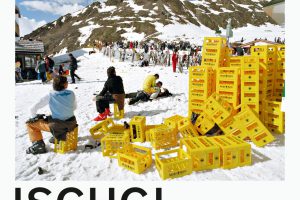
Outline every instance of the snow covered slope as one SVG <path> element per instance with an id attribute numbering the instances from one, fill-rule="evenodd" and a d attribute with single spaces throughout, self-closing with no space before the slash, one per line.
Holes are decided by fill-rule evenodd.
<path id="1" fill-rule="evenodd" d="M 241 40 L 240 32 L 244 32 L 243 38 L 248 42 L 256 38 L 266 38 L 273 41 L 275 37 L 279 37 L 284 38 L 284 29 L 279 26 L 264 13 L 262 5 L 265 1 L 249 0 L 197 0 L 193 1 L 181 0 L 122 0 L 110 0 L 103 2 L 95 2 L 85 8 L 74 13 L 62 16 L 56 20 L 41 27 L 24 37 L 41 40 L 45 43 L 45 47 L 48 54 L 60 52 L 64 48 L 71 51 L 91 45 L 97 40 L 111 42 L 124 39 L 141 41 L 148 40 L 166 40 L 171 41 L 177 39 L 184 39 L 196 44 L 201 44 L 204 35 L 213 35 L 217 29 L 221 30 L 223 35 L 227 32 L 225 30 L 228 18 L 231 18 L 234 37 L 232 41 Z M 252 33 L 255 27 L 255 37 L 248 37 L 247 33 Z M 276 36 L 270 33 L 275 29 L 279 30 Z"/>
<path id="2" fill-rule="evenodd" d="M 125 121 L 129 122 L 132 117 L 138 115 L 142 115 L 146 116 L 147 124 L 160 124 L 166 118 L 177 114 L 187 116 L 188 100 L 188 75 L 186 69 L 183 74 L 173 73 L 171 67 L 153 66 L 143 68 L 137 67 L 132 67 L 129 63 L 116 61 L 112 63 L 100 53 L 90 55 L 84 53 L 79 55 L 80 61 L 78 71 L 78 75 L 85 79 L 75 84 L 69 85 L 69 89 L 74 91 L 77 99 L 78 107 L 75 113 L 79 126 L 79 135 L 78 150 L 64 155 L 56 154 L 53 151 L 53 145 L 48 142 L 51 133 L 44 133 L 45 140 L 49 153 L 35 156 L 31 155 L 26 155 L 25 151 L 27 147 L 31 145 L 28 136 L 25 123 L 29 116 L 28 108 L 51 89 L 51 84 L 43 85 L 38 81 L 16 84 L 15 91 L 16 95 L 15 116 L 16 114 L 15 151 L 15 174 L 16 180 L 109 180 L 161 180 L 154 164 L 145 173 L 138 175 L 119 167 L 116 160 L 103 157 L 99 147 L 95 149 L 84 149 L 84 145 L 93 143 L 88 130 L 96 123 L 90 120 L 97 116 L 95 104 L 92 100 L 94 92 L 99 92 L 102 88 L 106 79 L 106 68 L 112 65 L 116 67 L 117 74 L 123 78 L 126 93 L 133 92 L 141 89 L 144 78 L 149 74 L 159 73 L 163 86 L 169 89 L 174 96 L 167 98 L 160 99 L 131 106 L 126 102 L 125 109 L 125 118 L 116 122 L 121 124 Z M 285 152 L 284 135 L 276 135 L 276 141 L 272 143 L 264 148 L 259 148 L 252 144 L 252 156 L 253 164 L 249 166 L 237 168 L 230 170 L 217 169 L 208 171 L 194 172 L 190 175 L 175 180 L 284 180 Z M 38 175 L 38 167 L 42 167 L 46 172 L 42 175 Z M 46 107 L 38 112 L 42 113 L 50 113 L 49 108 Z M 150 143 L 144 143 L 143 145 L 150 147 Z M 81 52 L 88 52 L 86 49 Z M 152 151 L 153 155 L 157 151 Z"/>

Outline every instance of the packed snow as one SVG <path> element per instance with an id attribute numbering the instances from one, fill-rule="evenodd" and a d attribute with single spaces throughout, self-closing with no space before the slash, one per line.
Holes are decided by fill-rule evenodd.
<path id="1" fill-rule="evenodd" d="M 153 124 L 161 124 L 165 118 L 170 117 L 176 114 L 186 116 L 188 111 L 188 74 L 186 69 L 181 73 L 173 73 L 171 67 L 153 66 L 143 68 L 131 65 L 130 61 L 120 62 L 117 58 L 113 62 L 101 53 L 87 54 L 92 49 L 80 49 L 73 53 L 80 60 L 77 74 L 84 79 L 68 87 L 75 92 L 77 101 L 78 107 L 75 113 L 79 126 L 79 130 L 78 147 L 77 151 L 68 153 L 64 155 L 53 153 L 53 145 L 49 143 L 50 133 L 43 133 L 44 138 L 49 152 L 41 155 L 28 155 L 24 152 L 31 144 L 28 137 L 25 122 L 29 117 L 29 108 L 41 97 L 49 92 L 52 88 L 52 84 L 40 84 L 41 80 L 23 83 L 17 83 L 15 87 L 15 131 L 15 176 L 16 180 L 45 180 L 49 181 L 60 180 L 75 180 L 79 181 L 98 180 L 127 180 L 151 181 L 161 180 L 154 163 L 147 171 L 140 175 L 134 173 L 126 170 L 118 166 L 117 160 L 102 156 L 100 147 L 93 149 L 84 149 L 85 144 L 94 144 L 89 132 L 89 129 L 97 123 L 91 120 L 97 115 L 95 104 L 92 100 L 94 93 L 100 93 L 106 79 L 106 69 L 110 66 L 115 66 L 118 75 L 122 77 L 126 93 L 135 92 L 141 90 L 144 78 L 148 75 L 158 73 L 162 82 L 164 87 L 168 88 L 173 95 L 172 97 L 158 99 L 151 102 L 143 102 L 129 106 L 126 99 L 125 108 L 125 119 L 114 121 L 120 125 L 125 121 L 129 122 L 132 117 L 138 115 L 146 116 L 146 121 L 148 125 Z M 252 144 L 252 165 L 248 166 L 235 168 L 230 170 L 218 169 L 198 172 L 194 172 L 190 175 L 179 178 L 174 180 L 273 180 L 284 180 L 285 176 L 284 172 L 285 160 L 285 135 L 275 135 L 276 141 L 263 148 L 259 148 Z M 50 114 L 50 108 L 46 107 L 38 111 L 42 113 Z M 38 167 L 44 168 L 45 173 L 38 176 Z M 139 145 L 150 147 L 150 143 L 147 142 Z M 61 55 L 56 60 L 62 59 L 68 55 Z M 156 151 L 152 150 L 153 158 Z"/>
<path id="2" fill-rule="evenodd" d="M 90 23 L 90 25 L 80 28 L 79 31 L 81 34 L 81 35 L 78 39 L 78 40 L 80 43 L 80 45 L 84 44 L 88 38 L 89 38 L 92 33 L 92 32 L 94 29 L 102 27 L 103 26 L 97 25 L 99 24 L 94 25 L 93 23 L 94 22 Z"/>

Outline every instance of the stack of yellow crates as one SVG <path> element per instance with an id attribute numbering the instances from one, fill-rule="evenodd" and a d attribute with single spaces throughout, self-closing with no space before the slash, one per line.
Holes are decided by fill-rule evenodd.
<path id="1" fill-rule="evenodd" d="M 285 45 L 278 45 L 277 48 L 277 62 L 275 74 L 274 81 L 274 88 L 273 97 L 276 101 L 280 101 L 281 103 L 282 97 L 282 93 L 284 88 L 285 76 Z"/>
<path id="2" fill-rule="evenodd" d="M 271 132 L 279 134 L 283 134 L 285 131 L 285 114 L 281 109 L 281 102 L 276 101 L 272 101 L 266 100 L 264 103 L 266 108 L 264 112 L 264 123 Z"/>
<path id="3" fill-rule="evenodd" d="M 255 46 L 251 47 L 251 55 L 254 56 L 258 57 L 259 61 L 260 78 L 259 79 L 259 88 L 260 92 L 259 97 L 260 104 L 259 113 L 260 119 L 263 120 L 263 116 L 264 116 L 263 112 L 264 108 L 263 101 L 267 99 L 267 100 L 271 100 L 271 99 L 273 95 L 274 83 L 274 79 L 275 71 L 277 63 L 277 50 L 276 45 L 266 45 L 262 46 Z"/>
<path id="4" fill-rule="evenodd" d="M 200 114 L 203 110 L 202 106 L 204 101 L 210 96 L 215 89 L 215 71 L 210 67 L 194 66 L 196 67 L 190 67 L 189 70 L 189 111 L 188 115 L 191 116 L 193 112 L 194 113 L 196 114 Z"/>
<path id="5" fill-rule="evenodd" d="M 240 103 L 240 67 L 225 67 L 221 68 L 217 68 L 216 86 L 216 91 L 220 96 L 221 97 L 228 102 L 234 107 L 238 106 Z"/>
<path id="6" fill-rule="evenodd" d="M 259 95 L 259 66 L 259 62 L 258 57 L 252 56 L 244 56 L 241 58 L 243 64 L 241 68 L 241 101 L 242 105 L 247 105 L 252 109 L 258 114 L 260 110 L 259 107 L 259 100 L 260 102 Z M 243 106 L 242 109 L 244 108 Z"/>
<path id="7" fill-rule="evenodd" d="M 227 42 L 226 38 L 220 37 L 205 37 L 204 39 L 202 51 L 202 59 L 201 64 L 202 66 L 211 67 L 214 69 L 221 67 L 223 67 L 225 65 L 228 52 L 227 43 Z"/>

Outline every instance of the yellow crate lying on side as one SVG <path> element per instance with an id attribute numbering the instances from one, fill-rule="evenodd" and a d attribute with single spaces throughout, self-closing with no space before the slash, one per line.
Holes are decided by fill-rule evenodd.
<path id="1" fill-rule="evenodd" d="M 151 142 L 150 135 L 150 130 L 158 126 L 159 125 L 146 125 L 145 137 L 145 141 L 147 142 Z"/>
<path id="2" fill-rule="evenodd" d="M 193 164 L 193 170 L 196 171 L 212 169 L 219 168 L 220 166 L 220 148 L 210 140 L 206 137 L 204 135 L 204 137 L 182 138 L 180 141 L 180 148 L 185 151 L 191 156 Z"/>
<path id="3" fill-rule="evenodd" d="M 128 151 L 128 146 L 130 145 L 129 130 L 125 131 L 124 130 L 124 134 L 109 134 L 102 138 L 101 141 L 101 147 L 103 156 L 108 156 L 112 158 L 117 158 L 117 153 L 120 152 L 124 152 Z"/>
<path id="4" fill-rule="evenodd" d="M 124 152 L 119 152 L 118 155 L 118 165 L 122 167 L 135 173 L 140 174 L 142 173 L 151 166 L 152 162 L 152 156 L 151 149 L 145 147 L 134 145 L 129 145 L 128 151 Z"/>
<path id="5" fill-rule="evenodd" d="M 203 112 L 204 113 L 202 113 L 197 117 L 194 127 L 195 125 L 195 129 L 201 134 L 204 135 L 210 130 L 214 127 L 215 123 L 208 115 Z"/>
<path id="6" fill-rule="evenodd" d="M 178 115 L 174 115 L 174 116 L 164 119 L 164 124 L 170 127 L 172 127 L 176 129 L 177 131 L 178 129 L 178 122 L 184 118 L 183 116 Z"/>
<path id="7" fill-rule="evenodd" d="M 68 132 L 66 135 L 66 141 L 59 141 L 56 139 L 55 138 L 54 145 L 54 152 L 57 153 L 64 154 L 70 151 L 75 151 L 77 149 L 78 135 L 78 127 L 77 127 L 72 131 Z"/>
<path id="8" fill-rule="evenodd" d="M 192 160 L 190 156 L 185 152 L 181 149 L 174 149 L 176 150 L 171 150 L 158 153 L 155 154 L 155 164 L 160 176 L 163 180 L 170 178 L 176 178 L 191 174 L 192 172 Z"/>
<path id="9" fill-rule="evenodd" d="M 181 120 L 178 123 L 178 129 L 180 133 L 182 136 L 183 137 L 195 137 L 199 136 L 199 135 L 197 131 L 189 118 L 185 118 Z"/>
<path id="10" fill-rule="evenodd" d="M 235 116 L 234 117 L 238 122 L 239 128 L 246 131 L 251 140 L 256 146 L 261 147 L 265 146 L 266 144 L 270 143 L 276 139 L 273 136 L 260 120 L 258 116 L 253 112 L 249 106 L 245 106 L 245 108 L 239 113 Z"/>
<path id="11" fill-rule="evenodd" d="M 234 116 L 232 116 L 225 120 L 220 126 L 221 130 L 223 131 L 225 135 L 232 135 L 239 138 L 240 139 L 245 140 L 248 136 L 247 131 L 244 130 L 246 129 L 241 129 L 238 123 L 239 123 L 238 121 L 234 119 Z"/>
<path id="12" fill-rule="evenodd" d="M 167 126 L 168 125 L 163 124 L 161 125 L 159 125 L 154 128 L 150 130 L 150 138 L 151 144 L 155 150 L 166 148 L 170 148 L 178 145 L 178 131 L 176 128 Z"/>
<path id="13" fill-rule="evenodd" d="M 131 137 L 130 137 L 132 142 L 144 142 L 145 140 L 146 122 L 146 117 L 144 116 L 135 116 L 131 119 L 130 123 Z"/>
<path id="14" fill-rule="evenodd" d="M 110 118 L 108 118 L 106 119 L 92 127 L 90 130 L 91 135 L 93 139 L 99 141 L 100 143 L 100 140 L 104 137 L 107 132 L 108 134 L 108 129 L 115 125 L 114 121 Z"/>
<path id="15" fill-rule="evenodd" d="M 251 164 L 251 145 L 233 136 L 216 136 L 214 137 L 209 137 L 208 139 L 210 140 L 220 147 L 221 166 L 225 169 L 231 169 L 240 166 L 248 165 Z"/>
<path id="16" fill-rule="evenodd" d="M 213 93 L 205 102 L 204 107 L 204 112 L 213 119 L 215 123 L 220 124 L 229 117 L 230 117 L 233 111 L 233 107 L 226 101 L 221 98 L 217 93 Z"/>
<path id="17" fill-rule="evenodd" d="M 251 165 L 252 162 L 251 157 L 252 159 L 251 149 L 251 145 L 248 143 L 234 136 L 229 136 L 231 135 L 225 137 L 230 140 L 234 145 L 236 147 L 239 154 L 238 155 L 239 166 L 243 167 L 241 166 Z"/>

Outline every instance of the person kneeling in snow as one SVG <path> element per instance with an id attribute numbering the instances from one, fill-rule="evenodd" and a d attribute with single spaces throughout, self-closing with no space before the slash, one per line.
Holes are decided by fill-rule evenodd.
<path id="1" fill-rule="evenodd" d="M 42 98 L 30 109 L 31 115 L 35 117 L 29 119 L 26 123 L 30 139 L 33 144 L 26 151 L 27 154 L 41 154 L 47 152 L 41 131 L 51 132 L 54 137 L 58 140 L 66 140 L 66 136 L 67 132 L 74 130 L 78 126 L 77 123 L 76 118 L 74 115 L 74 111 L 76 108 L 76 101 L 74 92 L 70 90 L 67 90 L 68 84 L 67 78 L 63 76 L 58 76 L 53 79 L 53 91 L 48 94 Z M 39 111 L 37 110 L 47 105 L 49 105 L 51 113 L 51 116 L 39 115 L 35 114 Z"/>
<path id="2" fill-rule="evenodd" d="M 108 78 L 104 85 L 104 87 L 100 93 L 93 99 L 96 101 L 96 105 L 97 111 L 99 114 L 95 119 L 94 117 L 94 121 L 100 121 L 105 119 L 110 115 L 109 104 L 110 102 L 114 102 L 118 104 L 119 111 L 124 109 L 124 105 L 125 93 L 122 79 L 121 77 L 116 75 L 116 72 L 114 67 L 109 67 L 107 70 L 107 74 Z"/>

